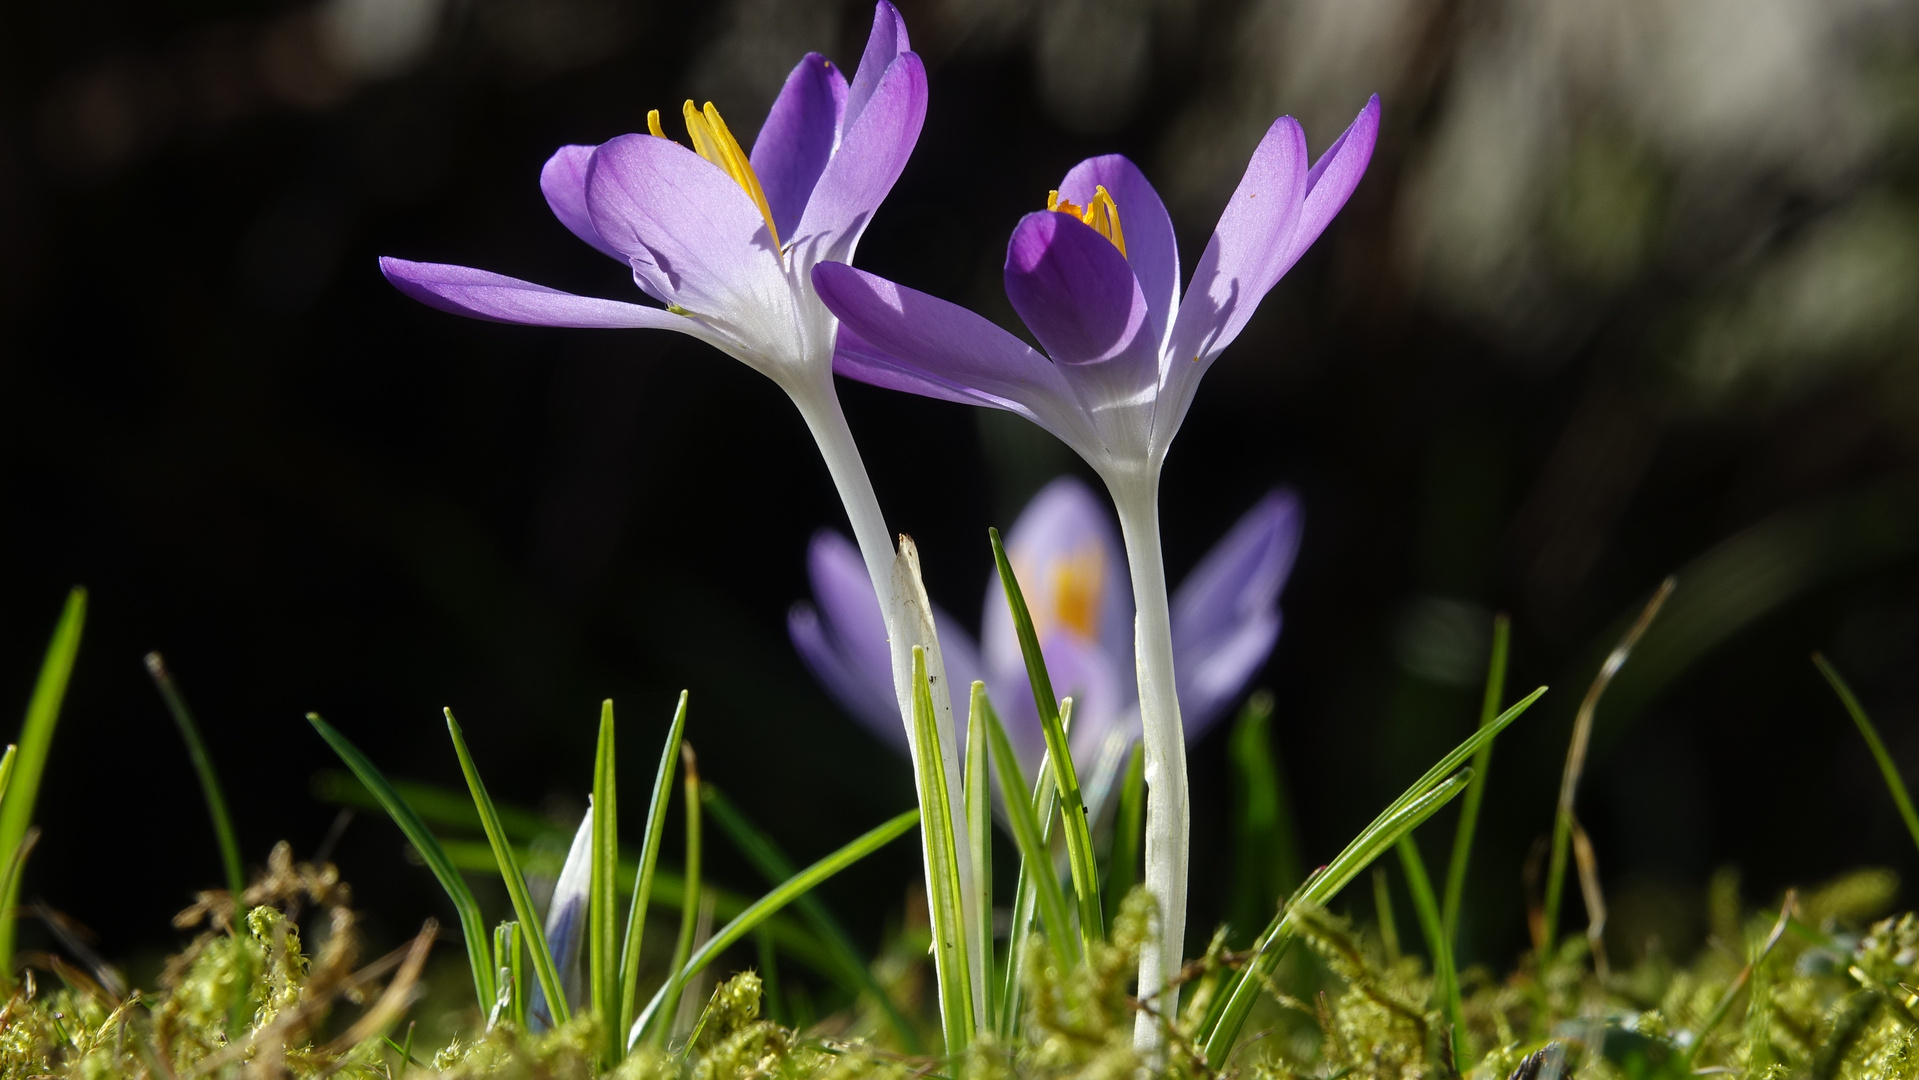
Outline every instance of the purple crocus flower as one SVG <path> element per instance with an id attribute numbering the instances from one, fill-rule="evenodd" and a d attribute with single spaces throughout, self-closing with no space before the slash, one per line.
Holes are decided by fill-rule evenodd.
<path id="1" fill-rule="evenodd" d="M 1139 735 L 1138 700 L 1133 678 L 1133 607 L 1117 531 L 1106 506 L 1079 480 L 1066 476 L 1050 483 L 1030 501 L 1006 536 L 1008 554 L 1022 583 L 1056 690 L 1076 698 L 1071 748 L 1092 793 L 1105 789 L 1099 779 Z M 1181 680 L 1178 692 L 1188 740 L 1198 739 L 1221 716 L 1269 656 L 1282 627 L 1278 599 L 1298 549 L 1301 519 L 1298 502 L 1289 492 L 1275 490 L 1259 501 L 1203 559 L 1173 595 L 1172 637 Z M 815 603 L 797 603 L 789 614 L 789 631 L 796 648 L 820 682 L 860 721 L 903 753 L 908 749 L 892 703 L 890 664 L 878 604 L 854 546 L 836 532 L 821 530 L 808 548 L 808 570 Z M 1030 776 L 1045 746 L 1010 615 L 996 573 L 989 575 L 982 615 L 983 645 L 975 645 L 949 616 L 939 615 L 948 676 L 958 688 L 983 679 Z"/>
<path id="2" fill-rule="evenodd" d="M 1177 996 L 1161 999 L 1167 976 L 1180 969 L 1185 919 L 1190 816 L 1174 642 L 1160 544 L 1157 504 L 1161 467 L 1205 371 L 1243 329 L 1259 301 L 1294 264 L 1351 195 L 1369 162 L 1378 132 L 1379 104 L 1375 96 L 1321 158 L 1310 164 L 1303 129 L 1289 116 L 1275 121 L 1257 147 L 1182 296 L 1180 264 L 1172 223 L 1157 193 L 1135 165 L 1119 154 L 1089 159 L 1072 168 L 1042 210 L 1020 220 L 1009 243 L 1003 275 L 1008 298 L 1045 353 L 974 313 L 843 264 L 823 263 L 813 270 L 818 295 L 842 322 L 834 367 L 840 374 L 881 386 L 1019 413 L 1053 433 L 1080 454 L 1107 484 L 1118 512 L 1137 613 L 1137 667 L 1148 789 L 1144 883 L 1158 903 L 1162 919 L 1156 947 L 1142 952 L 1138 988 L 1165 1016 L 1176 1013 Z M 1156 1020 L 1142 1010 L 1135 1027 L 1135 1046 L 1156 1061 L 1163 1041 Z"/>

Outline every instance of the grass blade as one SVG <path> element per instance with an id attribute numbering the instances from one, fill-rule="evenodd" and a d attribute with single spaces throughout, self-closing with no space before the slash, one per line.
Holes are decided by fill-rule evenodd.
<path id="1" fill-rule="evenodd" d="M 179 729 L 202 788 L 220 849 L 229 892 L 237 898 L 246 886 L 239 848 L 231 818 L 218 777 L 194 719 L 158 651 L 147 654 L 145 664 L 167 708 Z"/>
<path id="2" fill-rule="evenodd" d="M 1017 877 L 1013 915 L 1003 979 L 997 1032 L 1005 1040 L 1017 1038 L 1021 1029 L 1023 989 L 1023 968 L 1027 958 L 1027 945 L 1034 923 L 1039 874 L 1051 876 L 1057 886 L 1057 876 L 1050 858 L 1041 865 L 1031 865 L 1022 857 Z M 1044 752 L 1028 804 L 1040 826 L 1040 847 L 1050 853 L 1059 790 L 1051 778 L 1051 755 Z M 1059 907 L 1065 909 L 1062 893 Z"/>
<path id="3" fill-rule="evenodd" d="M 30 826 L 53 735 L 82 636 L 87 606 L 87 590 L 75 587 L 69 594 L 45 655 L 25 717 L 5 798 L 0 801 L 0 867 L 24 861 L 22 843 Z M 11 977 L 17 901 L 22 878 L 17 873 L 0 885 L 0 986 L 10 983 Z"/>
<path id="4" fill-rule="evenodd" d="M 1116 812 L 1105 887 L 1106 893 L 1104 907 L 1109 919 L 1107 931 L 1111 930 L 1111 918 L 1116 915 L 1121 903 L 1138 883 L 1143 835 L 1145 792 L 1143 769 L 1143 745 L 1135 740 L 1129 755 Z"/>
<path id="5" fill-rule="evenodd" d="M 477 902 L 447 853 L 406 800 L 401 797 L 376 766 L 348 740 L 315 713 L 306 718 L 396 824 L 428 866 L 449 897 L 458 914 L 481 1013 L 488 1016 L 494 1008 L 497 999 L 494 962 L 488 951 L 488 938 Z"/>
<path id="6" fill-rule="evenodd" d="M 1488 778 L 1492 745 L 1489 740 L 1473 757 L 1475 779 L 1464 796 L 1448 870 L 1442 912 L 1443 929 L 1450 948 L 1457 948 L 1459 916 L 1478 816 Z M 1495 617 L 1493 638 L 1479 727 L 1488 726 L 1498 715 L 1499 703 L 1503 699 L 1510 642 L 1510 618 L 1502 613 Z"/>
<path id="7" fill-rule="evenodd" d="M 629 1048 L 656 1019 L 664 1014 L 662 1008 L 670 992 L 676 997 L 678 988 L 732 945 L 776 913 L 837 873 L 910 831 L 920 818 L 920 810 L 914 809 L 902 813 L 813 864 L 756 901 L 718 931 L 679 968 L 673 973 L 640 1014 L 628 1038 Z"/>
<path id="8" fill-rule="evenodd" d="M 1235 847 L 1235 876 L 1231 923 L 1242 935 L 1267 922 L 1277 904 L 1300 883 L 1301 877 L 1296 830 L 1275 760 L 1270 728 L 1274 705 L 1272 695 L 1262 690 L 1251 695 L 1233 728 L 1229 750 L 1232 761 Z"/>
<path id="9" fill-rule="evenodd" d="M 1050 847 L 1041 831 L 1016 757 L 1000 720 L 980 687 L 975 693 L 991 744 L 993 764 L 998 775 L 1009 821 L 1021 856 L 1021 877 L 1033 883 L 1038 914 L 1063 971 L 1072 969 L 1079 961 L 1079 940 L 1072 931 L 1070 914 L 1054 867 Z"/>
<path id="10" fill-rule="evenodd" d="M 682 742 L 680 748 L 684 805 L 685 850 L 681 923 L 669 972 L 679 972 L 692 955 L 699 930 L 699 912 L 702 905 L 702 866 L 703 858 L 701 788 L 696 755 L 691 744 Z M 682 982 L 670 977 L 661 992 L 670 991 L 663 1013 L 670 1018 L 677 1013 Z M 661 1025 L 655 1032 L 654 1044 L 663 1047 L 670 1033 L 670 1023 Z"/>
<path id="11" fill-rule="evenodd" d="M 970 687 L 963 787 L 968 832 L 969 860 L 984 917 L 975 921 L 975 932 L 978 938 L 975 949 L 985 959 L 989 977 L 984 980 L 983 997 L 985 1017 L 996 1016 L 997 1006 L 994 982 L 990 975 L 993 952 L 993 927 L 990 915 L 992 896 L 992 837 L 990 741 L 981 714 L 985 698 L 984 682 L 976 681 Z"/>
<path id="12" fill-rule="evenodd" d="M 5 749 L 4 754 L 0 756 L 0 803 L 4 802 L 5 793 L 10 785 L 17 756 L 18 748 L 16 744 L 8 744 Z"/>
<path id="13" fill-rule="evenodd" d="M 616 745 L 613 700 L 603 700 L 594 771 L 593 810 L 594 814 L 588 912 L 589 1002 L 602 1034 L 602 1060 L 609 1066 L 619 1061 L 624 1050 L 617 1025 L 621 987 L 618 954 L 616 881 L 618 860 Z"/>
<path id="14" fill-rule="evenodd" d="M 909 1053 L 920 1053 L 917 1035 L 891 995 L 877 980 L 845 929 L 818 898 L 807 894 L 796 901 L 796 907 L 833 955 L 842 971 L 841 979 L 856 995 L 865 993 L 875 1000 Z M 783 852 L 766 835 L 749 822 L 737 806 L 714 785 L 703 782 L 701 796 L 707 810 L 745 856 L 774 885 L 791 878 L 796 871 Z"/>
<path id="15" fill-rule="evenodd" d="M 646 914 L 655 886 L 658 860 L 675 765 L 678 760 L 687 712 L 689 693 L 683 690 L 680 694 L 658 766 L 650 798 L 643 843 L 636 873 L 620 961 L 620 1007 L 618 1032 L 632 1027 L 637 1000 L 637 984 Z"/>
<path id="16" fill-rule="evenodd" d="M 522 951 L 518 921 L 502 921 L 495 929 L 493 936 L 493 961 L 497 981 L 496 1002 L 487 1018 L 487 1027 L 490 1031 L 502 1019 L 507 1019 L 520 1031 L 526 1030 L 527 1001 L 523 990 Z"/>
<path id="17" fill-rule="evenodd" d="M 487 836 L 496 857 L 540 986 L 557 1028 L 570 1022 L 570 1009 L 547 944 L 542 923 L 529 895 L 516 856 L 500 825 L 498 816 L 465 743 L 462 730 L 448 708 L 445 713 L 450 736 Z"/>
<path id="18" fill-rule="evenodd" d="M 1832 665 L 1819 652 L 1812 655 L 1813 662 L 1832 687 L 1854 721 L 1879 767 L 1889 791 L 1915 842 L 1919 845 L 1919 818 L 1907 788 L 1892 757 L 1867 714 L 1849 686 Z"/>
<path id="19" fill-rule="evenodd" d="M 1468 1063 L 1457 973 L 1449 940 L 1446 935 L 1441 910 L 1412 833 L 1408 831 L 1398 839 L 1396 846 L 1406 876 L 1416 915 L 1427 944 L 1434 972 L 1434 993 L 1451 1029 L 1451 1046 L 1456 1069 L 1463 1073 Z M 1468 793 L 1477 781 L 1477 775 L 1467 786 Z"/>
<path id="20" fill-rule="evenodd" d="M 998 573 L 1013 621 L 1049 752 L 1055 764 L 1054 775 L 1058 785 L 1068 858 L 1080 920 L 1080 931 L 1088 942 L 1097 940 L 1104 928 L 1095 858 L 1085 807 L 1058 704 L 1037 639 L 1036 630 L 997 529 L 989 528 L 989 536 Z"/>
<path id="21" fill-rule="evenodd" d="M 948 785 L 922 646 L 913 646 L 914 732 L 912 746 L 919 763 L 915 773 L 920 782 L 921 824 L 930 893 L 928 900 L 933 936 L 933 950 L 940 1002 L 941 1021 L 947 1056 L 958 1057 L 971 1045 L 975 1022 L 967 950 L 960 867 Z"/>
<path id="22" fill-rule="evenodd" d="M 1398 964 L 1402 954 L 1398 937 L 1396 917 L 1386 870 L 1383 866 L 1375 866 L 1372 871 L 1372 879 L 1376 922 L 1388 964 Z"/>

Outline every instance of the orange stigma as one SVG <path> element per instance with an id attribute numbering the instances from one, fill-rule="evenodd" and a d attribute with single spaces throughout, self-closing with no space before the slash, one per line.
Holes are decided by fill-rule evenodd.
<path id="1" fill-rule="evenodd" d="M 1125 256 L 1126 246 L 1117 206 L 1107 189 L 1102 185 L 1096 187 L 1095 193 L 1084 208 L 1060 197 L 1059 191 L 1053 190 L 1048 193 L 1047 210 L 1068 214 L 1075 217 L 1094 229 L 1107 239 Z"/>

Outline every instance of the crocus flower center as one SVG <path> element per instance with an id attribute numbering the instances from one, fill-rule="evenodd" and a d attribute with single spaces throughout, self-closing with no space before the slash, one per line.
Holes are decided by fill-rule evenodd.
<path id="1" fill-rule="evenodd" d="M 1061 197 L 1058 190 L 1049 191 L 1047 203 L 1048 210 L 1072 215 L 1094 229 L 1111 242 L 1125 257 L 1126 247 L 1117 206 L 1107 189 L 1102 185 L 1096 187 L 1094 195 L 1083 208 Z"/>
<path id="2" fill-rule="evenodd" d="M 1042 635 L 1051 627 L 1046 624 L 1061 626 L 1084 640 L 1096 639 L 1103 589 L 1107 571 L 1101 546 L 1089 543 L 1077 550 L 1052 560 L 1041 580 L 1044 584 L 1039 594 L 1051 602 L 1033 613 Z"/>
<path id="3" fill-rule="evenodd" d="M 682 114 L 695 151 L 702 157 L 718 166 L 732 178 L 752 200 L 762 215 L 776 248 L 780 247 L 780 240 L 766 196 L 748 157 L 730 131 L 713 103 L 709 101 L 702 110 L 697 109 L 693 100 L 689 99 L 683 103 Z M 649 110 L 647 120 L 649 134 L 659 138 L 667 138 L 661 125 L 659 110 Z"/>

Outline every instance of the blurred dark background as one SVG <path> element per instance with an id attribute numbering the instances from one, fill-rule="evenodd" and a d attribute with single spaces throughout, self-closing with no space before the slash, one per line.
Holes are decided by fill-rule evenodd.
<path id="1" fill-rule="evenodd" d="M 1006 233 L 1081 156 L 1118 149 L 1140 161 L 1173 206 L 1190 264 L 1264 126 L 1292 112 L 1318 153 L 1376 90 L 1386 105 L 1380 148 L 1356 197 L 1207 379 L 1167 470 L 1163 514 L 1174 581 L 1271 484 L 1298 488 L 1308 521 L 1278 650 L 1259 682 L 1278 696 L 1278 747 L 1310 863 L 1322 861 L 1474 723 L 1492 613 L 1514 617 L 1512 695 L 1550 682 L 1546 703 L 1498 744 L 1470 895 L 1466 958 L 1504 966 L 1525 944 L 1521 863 L 1548 823 L 1574 708 L 1606 648 L 1665 574 L 1680 590 L 1606 699 L 1579 806 L 1619 909 L 1613 947 L 1631 956 L 1647 931 L 1678 941 L 1714 868 L 1740 867 L 1751 903 L 1856 865 L 1919 866 L 1866 750 L 1807 658 L 1821 648 L 1850 676 L 1909 774 L 1919 769 L 1919 6 L 1905 0 L 1109 0 L 909 0 L 901 5 L 930 70 L 932 103 L 918 151 L 859 252 L 863 266 L 1010 321 L 998 278 Z M 182 746 L 139 662 L 161 649 L 205 727 L 252 863 L 283 837 L 307 855 L 336 818 L 308 784 L 332 760 L 301 716 L 319 710 L 397 776 L 458 784 L 438 709 L 458 711 L 496 797 L 565 815 L 584 804 L 599 699 L 618 703 L 628 783 L 642 784 L 682 686 L 704 771 L 799 858 L 814 858 L 912 802 L 908 766 L 834 709 L 785 643 L 808 535 L 842 514 L 795 413 L 769 381 L 677 335 L 514 328 L 463 321 L 403 300 L 375 272 L 375 255 L 464 263 L 601 296 L 633 297 L 629 280 L 552 220 L 536 179 L 553 148 L 643 129 L 646 110 L 710 97 L 748 134 L 803 49 L 854 62 L 871 14 L 863 0 L 321 0 L 61 0 L 0 7 L 0 702 L 22 707 L 65 589 L 92 589 L 88 634 L 51 761 L 27 890 L 96 929 L 109 956 L 169 946 L 171 914 L 220 876 L 216 851 Z M 846 384 L 841 391 L 892 525 L 920 539 L 933 596 L 976 620 L 990 559 L 983 533 L 1074 460 L 1019 420 Z M 381 934 L 397 938 L 446 904 L 388 822 L 362 814 L 333 852 Z M 1224 724 L 1195 748 L 1195 932 L 1223 917 L 1231 879 Z M 901 917 L 918 862 L 903 842 L 830 886 L 827 895 L 870 938 Z M 760 883 L 721 847 L 713 873 L 742 892 Z M 1450 842 L 1450 814 L 1426 831 L 1429 862 Z"/>

